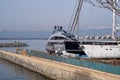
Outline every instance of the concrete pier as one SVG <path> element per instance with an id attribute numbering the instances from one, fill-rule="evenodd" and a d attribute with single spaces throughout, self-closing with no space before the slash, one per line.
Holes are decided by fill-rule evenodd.
<path id="1" fill-rule="evenodd" d="M 19 65 L 34 71 L 47 76 L 57 80 L 120 80 L 120 75 L 117 75 L 104 72 L 90 69 L 76 66 L 60 62 L 58 62 L 42 58 L 40 58 L 32 56 L 22 55 L 8 52 L 0 50 L 0 57 L 4 59 Z"/>

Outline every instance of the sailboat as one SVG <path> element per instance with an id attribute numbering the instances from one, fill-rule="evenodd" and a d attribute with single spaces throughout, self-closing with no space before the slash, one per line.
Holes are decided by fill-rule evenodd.
<path id="1" fill-rule="evenodd" d="M 112 39 L 110 40 L 91 40 L 93 41 L 89 40 L 82 40 L 80 44 L 80 46 L 83 46 L 83 49 L 87 56 L 91 58 L 120 58 L 120 41 L 116 38 L 115 33 L 116 35 L 116 28 L 117 30 L 116 25 L 116 13 L 114 7 L 113 10 L 113 22 L 112 35 Z M 115 7 L 116 6 L 115 2 L 117 1 L 115 0 L 113 0 L 113 4 L 114 2 L 113 6 Z"/>

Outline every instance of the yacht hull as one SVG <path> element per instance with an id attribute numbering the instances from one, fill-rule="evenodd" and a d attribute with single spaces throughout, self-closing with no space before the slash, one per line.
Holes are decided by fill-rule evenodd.
<path id="1" fill-rule="evenodd" d="M 66 52 L 71 53 L 82 55 L 86 55 L 84 51 L 83 52 L 82 47 L 79 46 L 80 42 L 76 41 L 65 41 L 65 48 Z"/>
<path id="2" fill-rule="evenodd" d="M 60 43 L 60 40 L 58 44 L 58 40 L 56 44 L 56 42 L 49 42 L 46 47 L 46 50 L 50 53 L 56 53 L 56 51 L 61 51 L 59 52 L 63 53 L 63 51 L 70 54 L 76 54 L 77 55 L 78 53 L 79 56 L 86 55 L 85 53 L 80 46 L 79 47 L 80 42 L 72 41 L 61 41 Z M 51 45 L 51 43 L 52 43 L 52 44 Z"/>
<path id="3" fill-rule="evenodd" d="M 95 58 L 120 58 L 120 45 L 84 45 L 84 51 L 88 57 Z"/>
<path id="4" fill-rule="evenodd" d="M 46 50 L 50 53 L 57 53 L 55 52 L 59 50 L 64 51 L 65 49 L 65 47 L 64 42 L 60 42 L 59 40 L 59 43 L 55 41 L 56 42 L 48 42 L 46 46 Z"/>

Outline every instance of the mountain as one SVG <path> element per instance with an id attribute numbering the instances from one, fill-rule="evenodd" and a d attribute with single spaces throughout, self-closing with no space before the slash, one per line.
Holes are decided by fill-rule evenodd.
<path id="1" fill-rule="evenodd" d="M 89 29 L 85 30 L 87 29 L 81 30 L 79 31 L 79 35 L 82 36 L 88 35 L 88 36 L 92 35 L 93 36 L 98 36 L 99 35 L 100 36 L 108 34 L 112 34 L 112 29 L 110 28 L 106 28 L 104 29 Z"/>
<path id="2" fill-rule="evenodd" d="M 49 31 L 1 31 L 0 34 L 0 38 L 48 38 L 50 36 L 51 32 Z"/>
<path id="3" fill-rule="evenodd" d="M 52 31 L 1 31 L 0 34 L 0 38 L 48 38 L 52 33 Z M 94 36 L 101 35 L 111 34 L 112 30 L 113 29 L 91 29 L 87 30 L 83 29 L 79 31 L 79 35 L 82 36 L 89 35 L 87 36 L 92 35 Z"/>

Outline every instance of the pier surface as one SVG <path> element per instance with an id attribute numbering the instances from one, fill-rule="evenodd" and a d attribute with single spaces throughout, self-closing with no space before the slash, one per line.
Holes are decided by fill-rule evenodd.
<path id="1" fill-rule="evenodd" d="M 0 50 L 0 58 L 2 58 L 9 61 L 24 67 L 39 73 L 47 76 L 57 80 L 120 80 L 120 75 L 117 75 L 104 72 L 91 69 L 80 67 L 64 63 L 50 60 L 42 58 L 39 58 L 34 56 L 22 55 L 13 53 Z"/>

